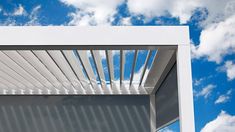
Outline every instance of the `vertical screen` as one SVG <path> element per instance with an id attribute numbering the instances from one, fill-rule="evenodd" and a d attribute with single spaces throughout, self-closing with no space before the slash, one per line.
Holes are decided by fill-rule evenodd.
<path id="1" fill-rule="evenodd" d="M 157 128 L 159 128 L 174 121 L 178 118 L 179 114 L 178 99 L 178 94 L 177 75 L 177 70 L 176 65 L 174 65 L 163 82 L 159 88 L 156 93 L 156 124 Z"/>

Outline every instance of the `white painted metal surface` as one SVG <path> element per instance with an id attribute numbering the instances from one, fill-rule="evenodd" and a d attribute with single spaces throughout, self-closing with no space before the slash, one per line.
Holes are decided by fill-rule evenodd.
<path id="1" fill-rule="evenodd" d="M 5 36 L 0 38 L 0 44 L 7 45 L 98 45 L 96 44 L 105 45 L 182 45 L 186 44 L 187 45 L 190 41 L 187 35 L 189 31 L 187 26 L 137 26 L 139 27 L 131 26 L 124 26 L 104 27 L 100 26 L 86 27 L 82 27 L 70 26 L 66 27 L 60 26 L 28 26 L 14 27 L 0 26 L 0 36 Z"/>
<path id="2" fill-rule="evenodd" d="M 177 55 L 177 70 L 178 88 L 179 108 L 179 112 L 180 128 L 181 132 L 195 131 L 194 120 L 194 118 L 193 97 L 191 71 L 191 63 L 190 50 L 190 46 L 189 44 L 187 45 L 182 45 L 178 46 Z"/>

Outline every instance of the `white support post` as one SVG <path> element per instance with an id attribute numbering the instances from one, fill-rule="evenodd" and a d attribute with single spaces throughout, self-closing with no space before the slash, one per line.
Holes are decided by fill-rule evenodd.
<path id="1" fill-rule="evenodd" d="M 152 94 L 148 97 L 150 97 L 150 128 L 151 132 L 156 132 L 156 114 L 155 99 L 155 94 Z"/>
<path id="2" fill-rule="evenodd" d="M 183 132 L 194 132 L 195 130 L 194 121 L 194 117 L 193 98 L 192 83 L 191 66 L 190 47 L 189 43 L 188 45 L 178 45 L 177 56 L 177 73 L 178 85 L 178 89 L 179 109 L 179 113 L 180 131 Z"/>

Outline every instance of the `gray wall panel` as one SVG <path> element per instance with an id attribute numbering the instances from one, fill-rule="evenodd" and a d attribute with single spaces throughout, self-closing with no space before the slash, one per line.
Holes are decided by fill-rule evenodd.
<path id="1" fill-rule="evenodd" d="M 63 131 L 70 132 L 150 132 L 149 115 L 149 96 L 0 96 L 0 132 L 65 132 Z"/>

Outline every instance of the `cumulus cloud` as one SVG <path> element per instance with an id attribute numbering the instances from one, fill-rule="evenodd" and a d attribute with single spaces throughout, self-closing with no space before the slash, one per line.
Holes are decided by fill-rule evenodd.
<path id="1" fill-rule="evenodd" d="M 197 92 L 195 92 L 195 96 L 199 97 L 202 96 L 206 99 L 210 96 L 213 90 L 216 86 L 212 84 L 210 84 L 208 85 L 203 88 L 202 89 L 201 91 Z"/>
<path id="2" fill-rule="evenodd" d="M 115 14 L 117 10 L 116 9 L 120 4 L 124 2 L 124 0 L 94 0 L 96 1 L 90 0 L 59 0 L 62 2 L 70 6 L 73 6 L 77 8 L 77 10 L 75 13 L 71 13 L 70 15 L 72 18 L 72 19 L 69 24 L 70 25 L 110 25 L 113 19 L 113 15 Z"/>
<path id="3" fill-rule="evenodd" d="M 168 0 L 164 1 L 158 0 L 128 0 L 127 2 L 128 8 L 131 14 L 138 15 L 144 15 L 148 19 L 150 19 L 159 16 L 170 16 L 174 17 L 179 18 L 181 24 L 187 23 L 192 17 L 196 10 L 202 12 L 202 16 L 194 17 L 199 21 L 199 24 L 203 30 L 202 31 L 200 37 L 200 44 L 197 46 L 192 45 L 192 49 L 194 58 L 198 58 L 205 57 L 210 61 L 214 61 L 217 63 L 221 63 L 224 56 L 235 53 L 235 30 L 230 30 L 235 28 L 235 1 L 233 0 L 216 1 L 212 0 L 206 0 L 202 1 L 198 0 Z M 206 19 L 201 19 L 201 17 L 204 18 Z"/>
<path id="4" fill-rule="evenodd" d="M 17 16 L 26 15 L 27 13 L 22 5 L 20 3 L 19 7 L 16 8 L 12 15 Z"/>
<path id="5" fill-rule="evenodd" d="M 38 15 L 40 8 L 41 10 L 41 5 L 38 5 L 34 7 L 29 15 L 30 16 L 28 16 L 30 21 L 29 21 L 24 25 L 29 25 L 27 26 L 32 25 L 30 26 L 35 25 L 40 25 L 40 23 L 38 21 Z"/>
<path id="6" fill-rule="evenodd" d="M 231 61 L 226 61 L 224 67 L 226 71 L 228 79 L 231 80 L 235 79 L 235 64 Z"/>
<path id="7" fill-rule="evenodd" d="M 200 39 L 200 43 L 197 47 L 193 47 L 192 45 L 193 56 L 197 58 L 203 57 L 207 57 L 209 61 L 214 61 L 218 63 L 221 63 L 222 60 L 225 55 L 232 54 L 235 52 L 235 30 L 231 30 L 234 29 L 235 29 L 235 15 L 233 15 L 225 20 L 218 23 L 211 24 L 211 25 L 204 29 L 201 33 Z"/>
<path id="8" fill-rule="evenodd" d="M 18 5 L 20 6 L 18 7 L 13 11 L 15 12 L 9 12 L 3 11 L 4 15 L 7 17 L 6 20 L 5 20 L 1 23 L 0 24 L 2 26 L 12 26 L 23 25 L 27 26 L 34 25 L 40 25 L 39 21 L 38 20 L 38 15 L 40 8 L 41 10 L 41 5 L 38 5 L 33 8 L 30 12 L 31 13 L 27 13 L 27 12 L 23 7 L 22 5 Z M 18 20 L 14 18 L 16 17 L 24 17 L 28 18 L 28 21 L 24 23 L 22 23 L 18 21 L 16 21 Z"/>
<path id="9" fill-rule="evenodd" d="M 229 90 L 225 93 L 227 94 L 220 95 L 216 101 L 215 100 L 215 104 L 219 104 L 228 102 L 230 98 L 231 92 L 232 94 L 232 89 Z"/>
<path id="10" fill-rule="evenodd" d="M 234 132 L 235 128 L 235 116 L 227 114 L 225 111 L 221 111 L 221 112 L 217 117 L 217 118 L 209 122 L 202 128 L 201 132 Z"/>
<path id="11" fill-rule="evenodd" d="M 134 14 L 139 15 L 143 15 L 148 18 L 150 18 L 158 16 L 165 16 L 169 14 L 174 17 L 178 17 L 179 18 L 181 23 L 186 23 L 190 18 L 194 10 L 201 5 L 199 1 L 197 0 L 164 0 L 166 1 L 158 0 L 128 0 L 127 3 L 128 6 L 131 13 Z"/>

